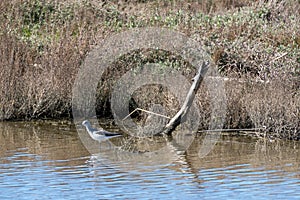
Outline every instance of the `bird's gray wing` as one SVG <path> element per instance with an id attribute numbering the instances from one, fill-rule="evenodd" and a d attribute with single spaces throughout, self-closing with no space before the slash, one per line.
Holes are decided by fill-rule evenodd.
<path id="1" fill-rule="evenodd" d="M 101 135 L 109 137 L 110 136 L 121 136 L 122 134 L 111 132 L 109 132 L 105 130 L 98 130 L 95 132 L 93 133 L 96 134 Z"/>

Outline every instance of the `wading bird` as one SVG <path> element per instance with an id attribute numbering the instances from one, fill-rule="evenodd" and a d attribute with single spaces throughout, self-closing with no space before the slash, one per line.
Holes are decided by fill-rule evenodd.
<path id="1" fill-rule="evenodd" d="M 104 129 L 100 130 L 93 128 L 88 120 L 86 120 L 82 122 L 82 125 L 85 126 L 86 129 L 90 136 L 95 140 L 100 142 L 105 141 L 112 138 L 117 137 L 123 136 L 122 135 L 122 134 L 110 132 L 103 130 Z"/>

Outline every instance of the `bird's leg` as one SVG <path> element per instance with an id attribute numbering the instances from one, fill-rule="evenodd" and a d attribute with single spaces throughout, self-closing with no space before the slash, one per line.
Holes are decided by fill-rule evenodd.
<path id="1" fill-rule="evenodd" d="M 101 153 L 101 142 L 99 142 L 99 150 Z"/>
<path id="2" fill-rule="evenodd" d="M 108 140 L 105 141 L 108 143 L 109 148 L 108 148 L 110 151 L 111 147 L 111 142 Z"/>

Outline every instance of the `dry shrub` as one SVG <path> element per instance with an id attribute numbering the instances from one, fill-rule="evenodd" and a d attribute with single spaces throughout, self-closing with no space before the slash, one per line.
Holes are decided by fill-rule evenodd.
<path id="1" fill-rule="evenodd" d="M 17 118 L 26 117 L 31 118 L 35 118 L 43 116 L 54 116 L 64 114 L 70 110 L 70 105 L 72 84 L 80 61 L 77 56 L 78 52 L 71 51 L 67 46 L 62 46 L 58 47 L 52 46 L 48 51 L 41 55 L 36 51 L 30 48 L 25 44 L 7 36 L 2 38 L 0 45 L 3 49 L 7 48 L 7 51 L 2 51 L 1 60 L 1 78 L 1 103 L 0 101 L 2 119 Z"/>
<path id="2" fill-rule="evenodd" d="M 188 65 L 189 64 L 179 56 L 173 55 L 172 53 L 161 50 L 145 49 L 140 49 L 124 55 L 111 64 L 102 75 L 102 80 L 98 82 L 97 94 L 96 113 L 100 116 L 104 115 L 108 116 L 112 114 L 110 108 L 110 100 L 111 94 L 118 80 L 130 70 L 132 74 L 136 73 L 136 80 L 144 77 L 138 77 L 139 70 L 148 67 L 148 68 L 152 67 L 147 64 L 159 63 L 163 74 L 171 70 L 191 79 L 195 73 L 195 69 Z M 172 116 L 177 108 L 179 108 L 178 103 L 173 94 L 171 94 L 166 85 L 149 84 L 140 87 L 132 94 L 132 98 L 130 102 L 130 109 L 141 108 L 145 109 L 149 108 L 154 104 L 160 104 L 165 105 L 167 109 L 166 111 L 168 116 Z M 168 83 L 171 85 L 175 85 L 179 83 Z M 136 83 L 131 83 L 137 85 L 140 83 L 134 82 Z"/>
<path id="3" fill-rule="evenodd" d="M 0 61 L 0 85 L 1 89 L 0 110 L 0 119 L 12 119 L 29 118 L 27 119 L 47 117 L 70 116 L 71 106 L 71 93 L 74 79 L 81 62 L 88 47 L 90 33 L 86 32 L 78 28 L 80 22 L 60 24 L 52 28 L 52 24 L 48 24 L 50 19 L 50 15 L 48 10 L 39 10 L 43 8 L 34 4 L 40 1 L 24 1 L 26 2 L 18 1 L 13 2 L 1 1 L 1 7 L 6 13 L 0 17 L 5 18 L 7 24 L 3 28 L 0 39 L 0 46 L 1 50 Z M 77 37 L 72 36 L 76 30 Z M 44 30 L 39 33 L 40 29 L 49 29 L 46 31 Z M 29 16 L 25 11 L 31 12 Z M 28 8 L 34 8 L 37 10 L 31 10 Z M 59 38 L 56 42 L 54 37 Z M 12 19 L 13 14 L 16 18 Z M 23 8 L 25 6 L 29 11 Z M 34 27 L 38 25 L 39 29 Z M 50 37 L 49 41 L 46 37 Z"/>
<path id="4" fill-rule="evenodd" d="M 209 129 L 209 125 L 211 118 L 212 106 L 211 108 L 212 102 L 211 101 L 212 99 L 211 94 L 205 82 L 205 80 L 202 85 L 200 87 L 196 95 L 197 100 L 196 98 L 195 100 L 199 109 L 199 129 L 202 130 L 207 130 Z"/>
<path id="5" fill-rule="evenodd" d="M 277 80 L 279 79 L 266 83 L 250 83 L 247 87 L 247 93 L 243 99 L 247 110 L 252 120 L 256 127 L 261 127 L 265 126 L 268 133 L 272 133 L 279 137 L 287 138 L 292 139 L 299 139 L 300 123 L 299 121 L 300 117 L 300 99 L 299 86 L 297 89 L 293 83 L 286 82 L 289 79 Z"/>
<path id="6" fill-rule="evenodd" d="M 253 123 L 249 117 L 249 115 L 246 109 L 246 103 L 244 100 L 245 94 L 246 96 L 247 91 L 243 82 L 239 79 L 234 79 L 227 82 L 226 83 L 227 107 L 227 119 L 225 124 L 225 128 L 238 129 L 248 128 L 252 128 L 253 127 Z"/>
<path id="7" fill-rule="evenodd" d="M 222 12 L 230 9 L 242 7 L 251 5 L 252 2 L 253 4 L 253 0 L 239 0 L 241 1 L 233 0 L 213 0 L 215 1 L 209 0 L 201 0 L 203 1 L 195 0 L 182 1 L 180 0 L 175 1 L 163 0 L 156 0 L 154 4 L 159 7 L 165 7 L 169 8 L 187 10 L 191 12 L 198 12 L 200 11 L 204 13 L 211 13 Z"/>

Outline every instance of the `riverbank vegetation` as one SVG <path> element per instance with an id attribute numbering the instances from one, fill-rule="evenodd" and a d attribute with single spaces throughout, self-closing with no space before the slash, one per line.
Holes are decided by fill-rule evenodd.
<path id="1" fill-rule="evenodd" d="M 88 52 L 96 46 L 98 42 L 112 34 L 138 27 L 159 26 L 182 32 L 205 46 L 214 61 L 221 76 L 229 78 L 225 85 L 228 107 L 225 128 L 237 128 L 266 127 L 266 132 L 270 132 L 272 136 L 294 139 L 300 139 L 300 22 L 300 0 L 284 0 L 280 1 L 270 0 L 261 1 L 247 0 L 236 1 L 230 0 L 208 0 L 198 1 L 194 0 L 184 1 L 179 0 L 131 1 L 109 1 L 69 0 L 65 1 L 53 0 L 2 0 L 0 4 L 0 120 L 50 118 L 71 117 L 72 87 L 78 71 Z M 105 75 L 105 81 L 100 87 L 102 92 L 98 94 L 97 110 L 99 115 L 110 115 L 109 108 L 109 94 L 111 82 L 125 73 L 128 66 L 132 66 L 151 61 L 166 62 L 172 66 L 184 68 L 187 64 L 172 57 L 166 57 L 167 53 L 147 52 L 133 53 L 115 63 Z M 203 102 L 200 129 L 208 129 L 209 112 L 206 108 L 207 104 Z M 165 92 L 165 90 L 155 86 L 152 93 Z M 207 97 L 200 91 L 198 97 L 204 101 Z M 168 104 L 177 104 L 169 97 Z M 186 75 L 193 77 L 192 73 Z"/>

